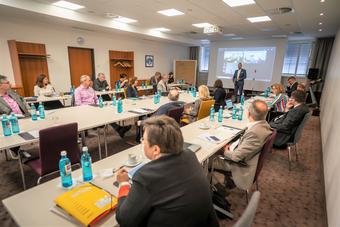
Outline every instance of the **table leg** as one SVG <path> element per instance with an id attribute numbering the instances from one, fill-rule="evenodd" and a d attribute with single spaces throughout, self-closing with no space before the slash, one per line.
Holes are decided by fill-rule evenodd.
<path id="1" fill-rule="evenodd" d="M 101 149 L 100 136 L 100 132 L 98 127 L 97 130 L 97 137 L 98 145 L 99 159 L 100 161 L 102 159 L 101 154 Z"/>
<path id="2" fill-rule="evenodd" d="M 104 136 L 105 150 L 105 154 L 106 156 L 104 157 L 108 157 L 107 141 L 107 126 L 109 125 L 105 125 L 104 128 Z"/>

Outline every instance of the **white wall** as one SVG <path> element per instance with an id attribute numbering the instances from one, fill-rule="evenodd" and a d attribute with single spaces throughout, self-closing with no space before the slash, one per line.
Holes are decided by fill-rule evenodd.
<path id="1" fill-rule="evenodd" d="M 83 31 L 77 30 L 59 25 L 40 23 L 27 21 L 11 20 L 4 18 L 0 18 L 0 73 L 8 76 L 10 80 L 14 82 L 13 72 L 8 47 L 7 40 L 14 39 L 18 41 L 44 43 L 46 46 L 46 50 L 50 57 L 48 60 L 48 67 L 51 82 L 56 89 L 60 91 L 65 91 L 69 89 L 70 85 L 70 76 L 68 56 L 68 46 L 93 48 L 95 59 L 95 72 L 105 72 L 109 81 L 109 50 L 130 51 L 134 51 L 135 55 L 135 74 L 139 79 L 148 78 L 157 71 L 167 73 L 173 70 L 173 60 L 188 59 L 188 47 L 175 44 L 140 39 L 120 34 L 99 32 Z M 154 68 L 146 68 L 144 61 L 146 54 L 154 55 Z M 76 38 L 80 36 L 85 39 L 84 45 L 80 46 L 76 43 Z"/>
<path id="2" fill-rule="evenodd" d="M 340 28 L 337 33 L 332 52 L 331 59 L 330 59 L 324 88 L 321 100 L 321 131 L 323 155 L 324 177 L 325 182 L 326 204 L 327 208 L 328 224 L 331 227 L 336 227 L 340 226 L 340 151 L 339 147 L 340 131 L 340 99 L 339 97 L 340 79 Z"/>
<path id="3" fill-rule="evenodd" d="M 208 81 L 208 85 L 213 87 L 214 82 L 217 78 L 216 73 L 217 63 L 218 49 L 221 48 L 247 47 L 259 47 L 264 46 L 262 47 L 275 46 L 276 48 L 276 55 L 274 63 L 272 80 L 269 82 L 252 81 L 246 80 L 244 87 L 246 89 L 263 90 L 267 87 L 274 83 L 280 82 L 281 80 L 282 71 L 284 56 L 286 49 L 287 43 L 287 39 L 270 39 L 266 40 L 244 40 L 230 41 L 216 42 L 212 42 L 210 48 L 209 70 Z M 233 83 L 231 79 L 222 79 L 225 88 L 232 88 L 234 87 Z"/>

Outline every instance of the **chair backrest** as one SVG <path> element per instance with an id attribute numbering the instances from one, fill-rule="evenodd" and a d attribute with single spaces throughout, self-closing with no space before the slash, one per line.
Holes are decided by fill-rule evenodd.
<path id="1" fill-rule="evenodd" d="M 306 123 L 310 117 L 312 113 L 313 112 L 310 112 L 306 113 L 303 119 L 297 128 L 294 134 L 293 144 L 294 142 L 294 144 L 298 143 L 301 137 L 302 132 L 304 127 Z"/>
<path id="2" fill-rule="evenodd" d="M 214 106 L 215 100 L 211 99 L 212 100 L 201 101 L 200 107 L 198 111 L 197 118 L 197 120 L 203 119 L 204 118 L 208 116 L 209 116 L 210 112 L 210 109 L 213 104 Z"/>
<path id="3" fill-rule="evenodd" d="M 252 196 L 250 201 L 247 206 L 247 207 L 240 218 L 233 226 L 234 227 L 251 227 L 256 213 L 260 198 L 261 193 L 259 191 L 255 191 Z"/>
<path id="4" fill-rule="evenodd" d="M 39 133 L 40 156 L 41 166 L 41 174 L 42 176 L 55 171 L 59 170 L 60 152 L 64 150 L 67 151 L 67 155 L 70 160 L 72 164 L 79 163 L 80 155 L 80 149 L 78 145 L 78 127 L 77 123 L 69 123 L 71 124 L 60 125 L 40 130 Z"/>
<path id="5" fill-rule="evenodd" d="M 254 182 L 258 180 L 257 179 L 263 167 L 265 158 L 267 154 L 271 151 L 276 137 L 277 133 L 276 129 L 273 129 L 273 131 L 271 135 L 269 137 L 264 145 L 260 154 L 259 157 L 256 170 L 255 176 L 254 178 Z"/>
<path id="6" fill-rule="evenodd" d="M 169 110 L 168 111 L 167 115 L 175 120 L 176 120 L 177 123 L 180 124 L 181 117 L 184 110 L 184 107 L 182 106 L 174 108 L 173 108 Z"/>

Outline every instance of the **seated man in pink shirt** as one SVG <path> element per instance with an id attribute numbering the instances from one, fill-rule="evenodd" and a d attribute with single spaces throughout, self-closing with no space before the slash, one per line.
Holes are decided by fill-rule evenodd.
<path id="1" fill-rule="evenodd" d="M 80 106 L 78 105 L 83 105 L 98 104 L 98 98 L 94 90 L 90 85 L 91 85 L 91 78 L 87 75 L 82 75 L 80 79 L 80 81 L 81 85 L 77 88 L 76 87 L 74 96 L 75 100 L 75 105 Z"/>
<path id="2" fill-rule="evenodd" d="M 11 91 L 11 86 L 9 81 L 8 81 L 6 76 L 0 75 L 0 115 L 4 114 L 8 115 L 12 113 L 19 115 L 30 116 L 29 112 L 26 106 L 26 104 L 22 97 L 20 97 L 17 93 L 12 90 Z"/>
<path id="3" fill-rule="evenodd" d="M 92 82 L 90 77 L 87 75 L 82 75 L 80 79 L 81 85 L 77 88 L 76 88 L 74 96 L 75 96 L 75 105 L 79 106 L 80 105 L 91 105 L 98 104 L 98 98 L 96 94 L 94 89 L 91 86 Z M 129 130 L 130 130 L 131 126 L 127 126 L 123 127 L 115 123 L 111 123 L 112 127 L 119 133 L 120 137 L 124 138 L 125 133 Z"/>

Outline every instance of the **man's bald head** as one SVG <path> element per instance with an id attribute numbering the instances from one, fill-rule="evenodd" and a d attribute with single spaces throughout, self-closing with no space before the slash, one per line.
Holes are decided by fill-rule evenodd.
<path id="1" fill-rule="evenodd" d="M 267 106 L 266 102 L 265 102 L 261 100 L 254 100 L 250 105 L 248 110 L 249 112 L 250 117 L 255 121 L 265 120 L 265 119 L 267 115 L 268 110 L 268 106 Z"/>
<path id="2" fill-rule="evenodd" d="M 176 89 L 171 89 L 168 95 L 169 100 L 174 101 L 178 101 L 179 97 L 179 91 Z"/>

